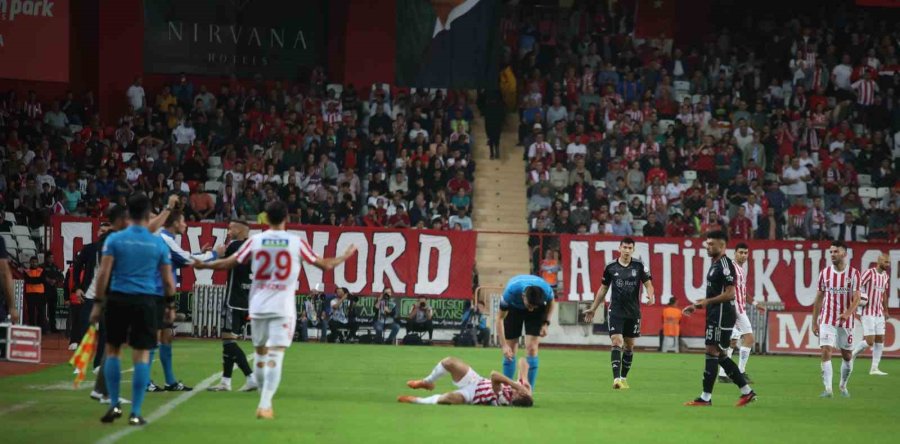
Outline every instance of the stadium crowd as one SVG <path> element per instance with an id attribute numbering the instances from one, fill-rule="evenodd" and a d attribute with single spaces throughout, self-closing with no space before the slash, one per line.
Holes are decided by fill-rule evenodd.
<path id="1" fill-rule="evenodd" d="M 155 91 L 146 91 L 139 76 L 123 95 L 129 110 L 113 121 L 102 121 L 91 92 L 78 96 L 72 93 L 43 104 L 31 90 L 23 98 L 15 90 L 0 94 L 0 155 L 3 167 L 0 184 L 2 207 L 32 228 L 43 226 L 53 213 L 100 217 L 110 205 L 122 204 L 131 193 L 146 192 L 158 211 L 172 193 L 180 194 L 188 221 L 220 221 L 238 219 L 263 222 L 265 203 L 278 198 L 288 203 L 292 223 L 350 226 L 472 229 L 471 213 L 474 164 L 469 131 L 474 112 L 465 95 L 445 90 L 410 90 L 378 85 L 360 91 L 352 85 L 327 84 L 321 69 L 315 69 L 306 83 L 258 82 L 240 83 L 236 79 L 193 81 L 182 74 Z"/>
<path id="2" fill-rule="evenodd" d="M 508 64 L 500 76 L 515 76 L 520 119 L 519 143 L 527 160 L 528 208 L 536 273 L 542 260 L 552 269 L 557 262 L 540 251 L 555 248 L 554 233 L 598 233 L 627 236 L 695 237 L 712 230 L 725 229 L 734 239 L 832 239 L 900 242 L 900 64 L 897 51 L 900 31 L 896 25 L 858 10 L 834 17 L 791 16 L 779 21 L 773 14 L 742 17 L 741 26 L 722 26 L 701 45 L 689 46 L 667 39 L 635 40 L 629 11 L 605 9 L 606 1 L 569 10 L 524 10 L 503 19 Z"/>

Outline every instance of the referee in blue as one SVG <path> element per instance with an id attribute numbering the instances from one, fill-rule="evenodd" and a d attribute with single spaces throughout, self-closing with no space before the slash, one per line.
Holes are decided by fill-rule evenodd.
<path id="1" fill-rule="evenodd" d="M 163 300 L 174 297 L 175 288 L 169 249 L 162 239 L 150 232 L 147 227 L 150 221 L 151 201 L 144 195 L 135 195 L 128 199 L 128 212 L 132 225 L 121 231 L 109 235 L 103 246 L 100 268 L 98 272 L 95 301 L 90 321 L 95 324 L 104 313 L 107 331 L 106 358 L 103 369 L 112 406 L 100 420 L 105 423 L 110 423 L 122 416 L 119 394 L 121 375 L 120 351 L 123 344 L 127 343 L 133 350 L 134 373 L 132 382 L 133 402 L 129 424 L 137 426 L 146 424 L 141 411 L 147 385 L 150 379 L 149 352 L 156 344 Z"/>

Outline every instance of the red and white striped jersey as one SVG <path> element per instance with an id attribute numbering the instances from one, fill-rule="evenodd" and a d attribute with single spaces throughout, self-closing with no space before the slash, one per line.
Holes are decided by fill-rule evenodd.
<path id="1" fill-rule="evenodd" d="M 866 106 L 873 105 L 875 94 L 878 90 L 878 86 L 874 80 L 869 80 L 859 79 L 850 86 L 857 92 L 857 103 Z"/>
<path id="2" fill-rule="evenodd" d="M 501 384 L 501 389 L 499 394 L 494 392 L 493 389 L 491 380 L 483 378 L 478 381 L 472 403 L 474 405 L 505 406 L 510 405 L 512 397 L 512 391 L 511 387 L 505 384 Z"/>
<path id="3" fill-rule="evenodd" d="M 735 302 L 737 313 L 742 314 L 746 313 L 746 279 L 746 275 L 744 269 L 734 261 L 734 267 L 736 272 L 737 280 L 735 288 Z"/>
<path id="4" fill-rule="evenodd" d="M 251 270 L 252 280 L 249 313 L 251 318 L 296 317 L 296 293 L 300 276 L 301 262 L 314 263 L 319 259 L 308 243 L 295 234 L 278 230 L 268 230 L 250 236 L 237 253 L 236 259 L 243 264 L 252 261 Z"/>
<path id="5" fill-rule="evenodd" d="M 863 307 L 861 314 L 869 316 L 883 316 L 883 297 L 889 286 L 889 275 L 885 272 L 880 272 L 874 267 L 864 271 L 860 284 L 860 291 L 869 297 L 867 306 Z"/>
<path id="6" fill-rule="evenodd" d="M 819 324 L 840 327 L 852 328 L 854 324 L 854 317 L 844 320 L 839 318 L 850 305 L 853 297 L 860 287 L 860 272 L 847 264 L 842 272 L 835 270 L 834 266 L 830 265 L 820 272 L 818 283 L 818 291 L 822 291 L 824 295 L 821 312 L 818 320 Z"/>

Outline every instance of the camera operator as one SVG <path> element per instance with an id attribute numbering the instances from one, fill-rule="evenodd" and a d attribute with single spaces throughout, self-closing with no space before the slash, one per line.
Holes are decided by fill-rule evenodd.
<path id="1" fill-rule="evenodd" d="M 328 338 L 328 342 L 336 342 L 340 335 L 340 330 L 348 330 L 348 341 L 355 338 L 357 325 L 354 314 L 355 305 L 358 300 L 357 296 L 352 296 L 346 288 L 340 287 L 337 291 L 336 297 L 331 300 L 331 315 L 328 326 L 331 332 Z"/>
<path id="2" fill-rule="evenodd" d="M 386 342 L 392 345 L 395 341 L 401 325 L 395 320 L 399 315 L 397 304 L 392 299 L 393 294 L 391 289 L 386 289 L 376 304 L 376 319 L 374 323 L 374 327 L 376 334 L 376 341 L 383 342 L 383 335 L 386 327 L 390 329 L 390 334 Z"/>
<path id="3" fill-rule="evenodd" d="M 469 308 L 465 313 L 463 317 L 462 323 L 464 327 L 469 325 L 477 331 L 477 342 L 484 347 L 488 347 L 491 333 L 490 329 L 487 326 L 487 310 L 484 301 L 479 301 L 476 305 Z"/>
<path id="4" fill-rule="evenodd" d="M 429 341 L 431 341 L 433 336 L 433 326 L 432 322 L 433 310 L 427 302 L 426 297 L 420 297 L 417 303 L 413 307 L 408 315 L 407 328 L 407 332 L 428 332 L 429 337 Z"/>

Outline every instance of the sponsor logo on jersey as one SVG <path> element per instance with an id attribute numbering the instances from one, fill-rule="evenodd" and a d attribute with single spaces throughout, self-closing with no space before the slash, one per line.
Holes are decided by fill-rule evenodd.
<path id="1" fill-rule="evenodd" d="M 290 242 L 286 239 L 262 239 L 262 248 L 287 248 Z"/>

